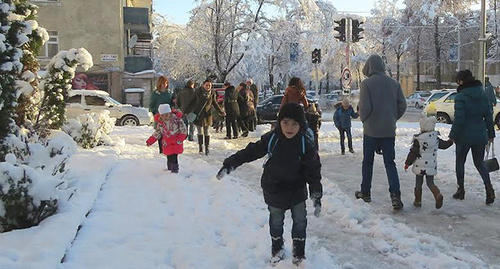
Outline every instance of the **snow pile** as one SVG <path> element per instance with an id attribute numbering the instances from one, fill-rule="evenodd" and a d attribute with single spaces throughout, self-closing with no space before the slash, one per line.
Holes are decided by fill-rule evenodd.
<path id="1" fill-rule="evenodd" d="M 65 187 L 64 181 L 51 177 L 43 176 L 31 168 L 25 165 L 16 166 L 6 162 L 0 163 L 0 232 L 31 227 L 37 225 L 46 218 L 52 215 L 57 211 L 60 195 L 58 191 L 58 187 Z"/>
<path id="2" fill-rule="evenodd" d="M 68 123 L 62 126 L 62 130 L 71 136 L 77 144 L 85 148 L 92 148 L 99 145 L 114 145 L 113 140 L 108 136 L 113 130 L 116 119 L 109 116 L 110 112 L 106 110 L 98 114 L 93 113 L 91 114 L 82 114 L 76 119 L 70 119 Z"/>

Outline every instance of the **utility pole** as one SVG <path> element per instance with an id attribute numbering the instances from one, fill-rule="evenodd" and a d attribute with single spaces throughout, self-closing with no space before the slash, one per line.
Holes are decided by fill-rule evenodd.
<path id="1" fill-rule="evenodd" d="M 485 71 L 486 67 L 485 63 L 486 47 L 486 0 L 481 0 L 481 21 L 480 30 L 479 47 L 480 45 L 479 52 L 479 63 L 478 74 L 477 79 L 481 81 L 484 86 L 485 76 Z"/>

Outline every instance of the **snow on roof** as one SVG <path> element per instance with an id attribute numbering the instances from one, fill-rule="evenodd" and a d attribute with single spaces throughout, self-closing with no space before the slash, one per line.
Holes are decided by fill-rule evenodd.
<path id="1" fill-rule="evenodd" d="M 123 72 L 126 73 L 128 75 L 139 75 L 152 74 L 156 74 L 156 71 L 154 70 L 142 70 L 144 71 L 136 72 L 137 73 Z"/>
<path id="2" fill-rule="evenodd" d="M 85 95 L 90 95 L 95 96 L 102 95 L 109 96 L 109 93 L 101 90 L 70 90 L 69 92 L 68 90 L 68 95 L 74 95 L 78 94 Z"/>
<path id="3" fill-rule="evenodd" d="M 126 90 L 125 88 L 125 93 L 144 93 L 145 91 L 145 89 L 139 88 L 127 88 Z"/>

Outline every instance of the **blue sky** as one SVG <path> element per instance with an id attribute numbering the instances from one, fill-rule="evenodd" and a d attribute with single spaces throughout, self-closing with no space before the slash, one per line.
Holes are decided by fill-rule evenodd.
<path id="1" fill-rule="evenodd" d="M 166 16 L 174 22 L 177 23 L 184 24 L 188 22 L 190 16 L 189 11 L 195 6 L 195 2 L 192 0 L 156 0 L 155 3 L 155 8 L 156 12 Z M 350 11 L 350 13 L 363 12 L 369 12 L 373 6 L 373 3 L 377 0 L 330 0 L 335 7 L 340 11 Z M 367 14 L 359 14 L 362 15 L 369 15 Z"/>

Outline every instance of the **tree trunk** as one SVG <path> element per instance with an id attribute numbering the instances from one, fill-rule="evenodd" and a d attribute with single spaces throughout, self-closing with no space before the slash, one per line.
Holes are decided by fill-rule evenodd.
<path id="1" fill-rule="evenodd" d="M 417 36 L 416 53 L 416 64 L 417 80 L 416 91 L 420 90 L 420 76 L 421 72 L 420 65 L 420 31 L 418 31 Z"/>
<path id="2" fill-rule="evenodd" d="M 397 53 L 396 55 L 397 59 L 397 72 L 396 79 L 400 84 L 400 60 L 402 55 L 401 53 Z"/>
<path id="3" fill-rule="evenodd" d="M 435 30 L 434 35 L 434 40 L 436 59 L 436 66 L 435 70 L 436 84 L 436 89 L 441 89 L 441 49 L 439 39 L 439 16 L 436 16 L 434 20 L 434 26 Z"/>

